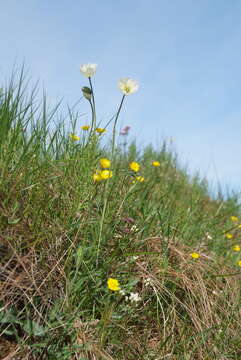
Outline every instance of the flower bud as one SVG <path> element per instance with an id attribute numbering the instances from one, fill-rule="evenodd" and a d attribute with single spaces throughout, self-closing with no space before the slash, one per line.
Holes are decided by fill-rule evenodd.
<path id="1" fill-rule="evenodd" d="M 83 95 L 87 100 L 91 100 L 92 96 L 92 92 L 90 88 L 85 86 L 86 87 L 82 87 L 82 91 Z"/>

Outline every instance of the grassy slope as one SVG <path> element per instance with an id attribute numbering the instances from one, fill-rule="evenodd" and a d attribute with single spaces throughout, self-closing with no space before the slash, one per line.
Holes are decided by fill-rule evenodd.
<path id="1" fill-rule="evenodd" d="M 45 102 L 40 110 L 32 95 L 26 98 L 22 79 L 17 87 L 12 83 L 8 89 L 1 92 L 0 105 L 0 293 L 0 359 L 10 354 L 10 359 L 147 359 L 240 359 L 240 269 L 238 263 L 241 254 L 232 250 L 232 246 L 240 244 L 240 234 L 239 223 L 230 221 L 230 216 L 239 215 L 239 207 L 234 196 L 225 201 L 221 195 L 215 200 L 210 198 L 205 180 L 190 179 L 178 165 L 174 154 L 165 143 L 158 152 L 149 147 L 138 153 L 134 144 L 129 147 L 127 154 L 118 151 L 112 164 L 113 178 L 95 183 L 92 175 L 99 166 L 99 158 L 109 157 L 108 150 L 99 145 L 99 136 L 94 136 L 90 142 L 82 131 L 80 141 L 73 142 L 62 125 L 48 131 L 52 115 L 47 113 Z M 130 161 L 138 161 L 141 165 L 140 175 L 145 176 L 145 181 L 133 184 L 134 174 L 129 168 Z M 117 278 L 125 295 L 107 289 L 108 277 Z M 75 127 L 78 114 L 69 113 L 73 127 L 70 132 L 80 133 L 80 129 Z M 135 303 L 124 298 L 131 293 L 138 293 L 141 300 Z M 158 160 L 162 166 L 156 168 L 151 165 L 153 160 Z M 200 253 L 200 258 L 194 259 L 189 255 L 194 252 Z M 226 233 L 230 233 L 234 236 L 228 240 Z"/>

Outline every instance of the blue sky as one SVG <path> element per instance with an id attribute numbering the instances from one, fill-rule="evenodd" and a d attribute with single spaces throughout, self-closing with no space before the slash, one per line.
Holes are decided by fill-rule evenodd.
<path id="1" fill-rule="evenodd" d="M 24 61 L 33 80 L 39 80 L 45 88 L 51 103 L 61 98 L 72 105 L 81 97 L 80 88 L 88 83 L 79 71 L 79 64 L 89 62 L 98 63 L 98 70 L 93 80 L 96 92 L 96 99 L 99 119 L 105 124 L 116 110 L 121 96 L 116 84 L 119 78 L 128 76 L 138 80 L 140 88 L 137 93 L 127 97 L 123 112 L 120 117 L 120 125 L 132 125 L 131 133 L 139 144 L 158 144 L 163 138 L 174 137 L 176 149 L 182 164 L 188 164 L 190 171 L 198 170 L 214 184 L 218 181 L 223 185 L 239 191 L 241 180 L 240 163 L 241 143 L 240 139 L 241 127 L 241 0 L 204 0 L 200 1 L 186 0 L 101 0 L 84 1 L 78 0 L 9 0 L 1 2 L 0 9 L 0 83 L 10 76 L 14 62 L 20 65 Z M 87 104 L 83 101 L 79 105 L 80 112 L 85 114 L 80 120 L 80 124 L 89 120 Z"/>

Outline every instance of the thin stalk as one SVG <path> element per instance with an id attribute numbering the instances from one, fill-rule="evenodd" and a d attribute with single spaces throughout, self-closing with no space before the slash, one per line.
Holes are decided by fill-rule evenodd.
<path id="1" fill-rule="evenodd" d="M 92 95 L 93 105 L 90 100 L 92 111 L 92 124 L 91 128 L 95 130 L 96 126 L 96 113 L 95 100 L 93 88 L 92 84 L 91 77 L 88 77 Z"/>
<path id="2" fill-rule="evenodd" d="M 112 159 L 113 159 L 115 144 L 116 130 L 116 126 L 117 122 L 121 109 L 123 105 L 124 100 L 126 95 L 124 94 L 121 100 L 121 102 L 116 115 L 114 122 L 113 130 L 112 141 L 112 149 L 111 153 Z"/>
<path id="3" fill-rule="evenodd" d="M 102 214 L 100 224 L 100 228 L 98 240 L 97 250 L 96 261 L 96 265 L 98 265 L 98 263 L 100 248 L 102 233 L 105 215 L 107 206 L 108 198 L 108 193 L 109 183 L 110 179 L 108 178 L 105 184 L 104 193 L 104 202 Z M 111 161 L 112 161 L 114 156 L 115 140 L 116 126 L 119 115 L 124 102 L 125 94 L 124 94 L 121 100 L 116 116 L 114 121 L 113 132 L 112 140 L 112 144 Z"/>

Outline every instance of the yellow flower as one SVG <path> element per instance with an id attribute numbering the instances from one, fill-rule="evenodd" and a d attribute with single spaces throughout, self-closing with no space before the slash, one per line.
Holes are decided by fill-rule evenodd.
<path id="1" fill-rule="evenodd" d="M 76 141 L 80 140 L 80 137 L 74 134 L 71 134 L 70 137 L 72 140 Z"/>
<path id="2" fill-rule="evenodd" d="M 145 178 L 141 176 L 137 176 L 136 178 L 135 176 L 135 181 L 134 179 L 132 183 L 136 183 L 137 181 L 140 182 L 144 182 Z"/>
<path id="3" fill-rule="evenodd" d="M 200 257 L 200 255 L 198 253 L 194 252 L 190 254 L 193 259 L 196 259 Z"/>
<path id="4" fill-rule="evenodd" d="M 134 80 L 130 78 L 123 78 L 119 80 L 118 85 L 121 91 L 126 95 L 132 94 L 133 93 L 137 91 L 139 87 L 137 82 Z"/>
<path id="5" fill-rule="evenodd" d="M 100 165 L 103 169 L 108 168 L 110 168 L 111 164 L 111 161 L 109 159 L 103 158 L 101 159 L 100 160 Z"/>
<path id="6" fill-rule="evenodd" d="M 230 219 L 231 221 L 236 222 L 238 221 L 238 217 L 234 216 L 231 216 Z"/>
<path id="7" fill-rule="evenodd" d="M 90 127 L 89 125 L 84 125 L 80 127 L 82 128 L 81 129 L 85 131 L 88 131 Z"/>
<path id="8" fill-rule="evenodd" d="M 80 70 L 83 75 L 87 77 L 90 77 L 94 75 L 96 71 L 97 67 L 97 64 L 93 64 L 87 63 L 88 64 L 84 64 L 80 66 Z"/>
<path id="9" fill-rule="evenodd" d="M 158 161 L 153 161 L 152 164 L 154 167 L 159 167 L 160 166 L 160 162 Z"/>
<path id="10" fill-rule="evenodd" d="M 107 283 L 109 289 L 113 291 L 119 291 L 121 289 L 120 286 L 119 281 L 116 279 L 112 278 L 108 278 Z"/>
<path id="11" fill-rule="evenodd" d="M 131 162 L 129 165 L 130 169 L 134 171 L 134 172 L 138 172 L 140 168 L 140 165 L 136 162 Z"/>
<path id="12" fill-rule="evenodd" d="M 101 178 L 103 179 L 107 179 L 112 177 L 113 175 L 112 171 L 108 170 L 102 170 L 100 173 Z"/>
<path id="13" fill-rule="evenodd" d="M 241 266 L 241 259 L 239 262 L 238 260 L 238 265 Z"/>
<path id="14" fill-rule="evenodd" d="M 233 235 L 229 233 L 228 233 L 224 236 L 227 236 L 225 237 L 229 239 L 233 238 Z"/>
<path id="15" fill-rule="evenodd" d="M 99 171 L 97 171 L 97 172 L 93 174 L 93 180 L 96 182 L 98 182 L 102 180 L 102 179 L 101 175 Z"/>
<path id="16" fill-rule="evenodd" d="M 106 129 L 102 128 L 96 128 L 96 132 L 100 134 L 107 132 L 106 131 Z"/>
<path id="17" fill-rule="evenodd" d="M 241 229 L 241 224 L 237 227 Z"/>
<path id="18" fill-rule="evenodd" d="M 235 251 L 239 252 L 241 249 L 239 245 L 235 245 L 232 247 L 233 251 Z"/>

